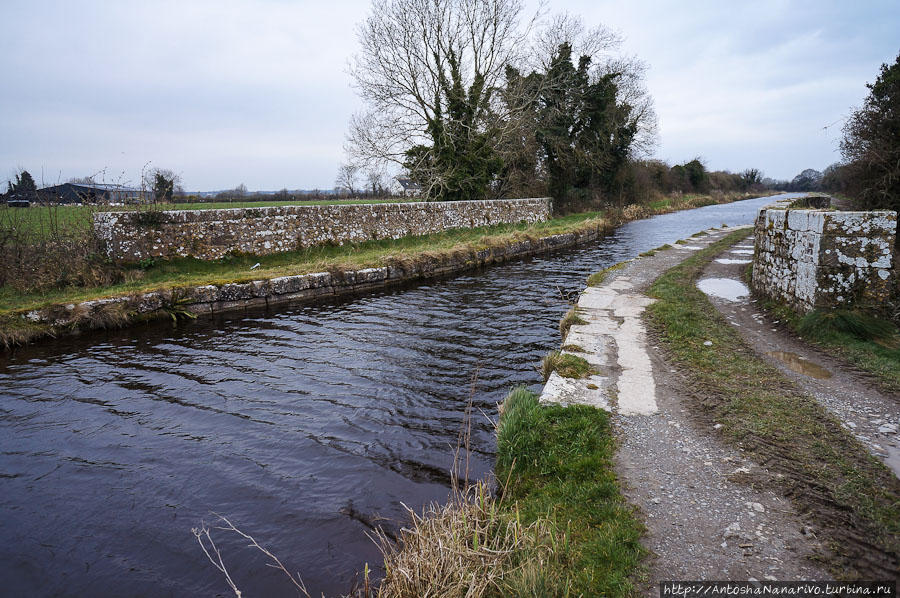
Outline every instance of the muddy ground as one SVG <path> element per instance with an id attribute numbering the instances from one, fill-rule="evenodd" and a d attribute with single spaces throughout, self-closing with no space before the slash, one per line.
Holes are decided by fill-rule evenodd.
<path id="1" fill-rule="evenodd" d="M 834 571 L 843 577 L 896 578 L 897 559 L 888 537 L 886 545 L 872 537 L 883 532 L 853 506 L 821 483 L 815 463 L 796 459 L 798 446 L 751 435 L 738 443 L 726 441 L 714 407 L 724 399 L 709 388 L 692 388 L 692 373 L 670 366 L 657 333 L 645 326 L 643 310 L 652 300 L 645 296 L 654 279 L 732 230 L 713 230 L 608 271 L 600 287 L 588 288 L 578 300 L 578 313 L 585 321 L 571 327 L 565 341 L 600 372 L 584 381 L 550 378 L 541 401 L 593 404 L 612 411 L 619 442 L 615 465 L 627 499 L 642 511 L 647 530 L 643 543 L 651 551 L 643 592 L 657 597 L 660 580 L 830 580 Z M 748 228 L 748 237 L 722 252 L 705 270 L 697 284 L 744 340 L 732 349 L 742 354 L 762 356 L 784 373 L 784 394 L 810 397 L 826 408 L 817 417 L 830 442 L 847 442 L 847 472 L 861 472 L 887 489 L 896 488 L 900 417 L 897 398 L 877 391 L 865 375 L 807 346 L 780 323 L 765 316 L 741 280 L 754 251 Z M 893 474 L 865 455 L 865 450 L 894 470 Z"/>
<path id="2" fill-rule="evenodd" d="M 770 316 L 758 306 L 758 301 L 749 296 L 749 291 L 743 282 L 743 276 L 751 257 L 737 252 L 752 250 L 752 238 L 748 238 L 730 249 L 707 266 L 704 271 L 699 285 L 702 290 L 704 281 L 731 281 L 725 284 L 744 286 L 742 296 L 726 298 L 708 293 L 710 300 L 732 325 L 738 328 L 744 338 L 756 352 L 827 409 L 875 456 L 884 462 L 896 475 L 900 477 L 900 397 L 889 395 L 878 388 L 869 375 L 858 371 L 844 361 L 832 357 L 805 343 L 782 322 Z"/>

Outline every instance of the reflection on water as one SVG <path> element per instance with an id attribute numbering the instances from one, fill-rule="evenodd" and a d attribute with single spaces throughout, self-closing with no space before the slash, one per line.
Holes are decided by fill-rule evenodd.
<path id="1" fill-rule="evenodd" d="M 753 261 L 750 259 L 740 259 L 720 258 L 713 260 L 717 263 L 729 265 L 732 264 L 749 264 Z"/>
<path id="2" fill-rule="evenodd" d="M 706 294 L 712 296 L 732 302 L 738 301 L 749 296 L 749 288 L 743 283 L 735 279 L 727 278 L 706 278 L 697 282 L 697 287 Z"/>
<path id="3" fill-rule="evenodd" d="M 751 223 L 768 198 L 699 209 L 628 224 L 594 245 L 417 286 L 313 305 L 297 305 L 202 320 L 175 327 L 162 324 L 40 345 L 0 359 L 0 580 L 7 595 L 112 596 L 179 596 L 223 594 L 227 587 L 202 554 L 190 530 L 213 511 L 224 515 L 301 574 L 312 594 L 346 592 L 357 571 L 381 561 L 364 522 L 381 517 L 403 521 L 402 502 L 414 508 L 447 496 L 451 464 L 467 399 L 475 406 L 470 476 L 488 475 L 493 462 L 495 406 L 514 384 L 541 385 L 536 366 L 545 352 L 558 346 L 557 322 L 567 308 L 559 296 L 581 291 L 587 274 L 708 227 Z M 297 596 L 290 584 L 241 541 L 213 533 L 233 578 L 247 596 Z"/>
<path id="4" fill-rule="evenodd" d="M 777 359 L 786 365 L 792 371 L 817 379 L 828 379 L 832 377 L 832 372 L 819 365 L 809 361 L 805 358 L 793 352 L 777 351 L 767 352 L 768 355 Z"/>

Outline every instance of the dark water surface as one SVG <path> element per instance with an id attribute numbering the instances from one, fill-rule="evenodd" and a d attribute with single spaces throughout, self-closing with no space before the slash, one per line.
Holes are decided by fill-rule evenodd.
<path id="1" fill-rule="evenodd" d="M 419 286 L 314 305 L 299 305 L 200 320 L 182 326 L 156 325 L 51 342 L 0 357 L 0 594 L 14 596 L 207 596 L 230 594 L 222 577 L 206 560 L 191 531 L 214 512 L 223 514 L 301 574 L 312 594 L 346 592 L 364 563 L 379 564 L 379 554 L 360 519 L 377 516 L 404 521 L 402 502 L 414 508 L 447 497 L 451 464 L 473 376 L 477 376 L 470 476 L 476 478 L 490 472 L 495 444 L 490 419 L 496 417 L 496 405 L 515 384 L 541 385 L 536 366 L 545 352 L 560 345 L 556 324 L 567 307 L 559 292 L 580 292 L 587 274 L 711 226 L 749 224 L 769 198 L 698 209 L 630 223 L 592 246 L 517 262 Z M 233 536 L 213 530 L 227 567 L 245 596 L 297 596 L 281 574 L 265 566 L 263 558 Z"/>

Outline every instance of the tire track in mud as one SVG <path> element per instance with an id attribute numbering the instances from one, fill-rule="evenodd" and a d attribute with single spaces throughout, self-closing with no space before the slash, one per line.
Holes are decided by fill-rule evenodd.
<path id="1" fill-rule="evenodd" d="M 751 299 L 732 301 L 712 296 L 710 301 L 741 338 L 740 345 L 729 348 L 748 360 L 760 360 L 781 371 L 768 376 L 761 384 L 811 413 L 822 435 L 817 439 L 784 433 L 779 440 L 751 434 L 749 424 L 735 444 L 752 457 L 766 473 L 755 480 L 766 487 L 776 488 L 793 502 L 799 513 L 812 523 L 816 534 L 831 548 L 831 565 L 843 578 L 896 580 L 900 569 L 900 538 L 897 533 L 878 524 L 869 512 L 896 503 L 900 495 L 900 480 L 878 460 L 872 444 L 854 436 L 858 426 L 842 422 L 846 404 L 855 400 L 873 402 L 884 412 L 895 416 L 900 410 L 896 402 L 882 395 L 839 363 L 804 346 L 793 335 L 757 313 Z M 793 372 L 765 354 L 777 348 L 799 352 L 804 358 L 826 363 L 828 369 L 840 374 L 829 388 L 809 376 Z M 707 423 L 722 417 L 728 398 L 721 395 L 714 386 L 697 387 L 689 396 L 692 412 L 698 421 Z M 741 279 L 743 264 L 711 261 L 700 275 L 705 279 L 716 277 Z M 854 493 L 853 488 L 863 477 L 874 481 L 875 493 L 867 495 Z M 727 249 L 721 256 L 727 260 L 731 257 Z M 746 242 L 742 239 L 730 251 Z"/>

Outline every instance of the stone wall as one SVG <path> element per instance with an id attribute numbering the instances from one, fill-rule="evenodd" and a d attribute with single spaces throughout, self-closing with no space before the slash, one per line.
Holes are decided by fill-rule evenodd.
<path id="1" fill-rule="evenodd" d="M 752 283 L 755 291 L 789 304 L 800 313 L 854 303 L 879 303 L 889 296 L 896 275 L 893 255 L 896 239 L 897 213 L 892 211 L 842 212 L 818 209 L 793 209 L 782 206 L 769 206 L 760 210 L 755 229 L 755 248 Z"/>
<path id="2" fill-rule="evenodd" d="M 551 202 L 548 198 L 485 201 L 318 205 L 152 212 L 102 212 L 94 215 L 94 229 L 111 259 L 133 262 L 148 258 L 196 257 L 202 259 L 216 259 L 231 253 L 268 254 L 326 244 L 341 244 L 436 233 L 451 229 L 524 222 L 531 223 L 547 220 L 551 215 Z"/>
<path id="3" fill-rule="evenodd" d="M 53 338 L 95 328 L 107 327 L 106 322 L 115 321 L 119 323 L 141 321 L 147 318 L 166 317 L 185 311 L 200 315 L 210 315 L 235 310 L 269 306 L 281 303 L 312 301 L 448 275 L 528 256 L 562 249 L 597 240 L 612 231 L 613 226 L 610 222 L 583 230 L 544 237 L 510 240 L 501 245 L 478 250 L 440 251 L 405 259 L 385 258 L 385 266 L 358 270 L 309 273 L 282 277 L 224 284 L 174 288 L 139 294 L 92 300 L 79 303 L 51 305 L 19 314 L 24 322 L 49 325 L 48 329 L 34 335 Z"/>

